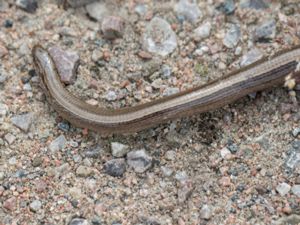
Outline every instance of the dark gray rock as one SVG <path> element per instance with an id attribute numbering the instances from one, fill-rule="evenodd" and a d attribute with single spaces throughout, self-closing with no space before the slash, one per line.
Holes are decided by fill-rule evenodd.
<path id="1" fill-rule="evenodd" d="M 35 13 L 35 12 L 38 7 L 38 1 L 36 0 L 17 0 L 16 3 L 16 5 L 25 11 L 29 13 Z"/>
<path id="2" fill-rule="evenodd" d="M 125 159 L 113 159 L 105 163 L 104 168 L 106 173 L 111 176 L 116 177 L 121 177 L 126 172 L 126 168 Z"/>
<path id="3" fill-rule="evenodd" d="M 264 22 L 255 29 L 254 36 L 254 40 L 259 42 L 263 42 L 268 41 L 275 38 L 276 34 L 276 21 L 272 19 Z"/>

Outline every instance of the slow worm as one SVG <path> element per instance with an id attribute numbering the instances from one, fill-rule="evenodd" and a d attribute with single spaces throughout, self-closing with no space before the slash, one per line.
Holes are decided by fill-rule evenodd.
<path id="1" fill-rule="evenodd" d="M 55 64 L 48 52 L 38 45 L 33 48 L 32 54 L 35 67 L 40 77 L 42 86 L 48 100 L 55 110 L 64 118 L 76 126 L 83 128 L 87 128 L 98 132 L 103 135 L 114 134 L 123 134 L 136 132 L 156 125 L 172 119 L 213 110 L 232 102 L 250 93 L 266 89 L 281 84 L 289 82 L 292 84 L 300 78 L 299 68 L 300 54 L 300 46 L 280 53 L 272 57 L 266 58 L 256 63 L 229 74 L 228 75 L 204 85 L 147 103 L 131 107 L 113 110 L 98 107 L 90 105 L 75 97 L 66 90 L 60 80 L 59 74 Z"/>

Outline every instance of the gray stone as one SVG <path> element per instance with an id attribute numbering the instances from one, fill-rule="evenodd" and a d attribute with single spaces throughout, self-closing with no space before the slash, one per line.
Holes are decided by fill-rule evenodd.
<path id="1" fill-rule="evenodd" d="M 243 56 L 242 55 L 241 64 L 240 62 L 241 67 L 243 67 L 251 64 L 259 60 L 263 57 L 263 54 L 259 49 L 255 48 L 253 49 L 248 52 Z"/>
<path id="2" fill-rule="evenodd" d="M 134 171 L 138 173 L 142 173 L 151 168 L 152 164 L 152 157 L 149 156 L 143 148 L 142 150 L 134 151 L 129 152 L 127 155 L 127 164 L 134 169 Z"/>
<path id="3" fill-rule="evenodd" d="M 33 200 L 35 201 L 31 202 L 29 206 L 31 211 L 36 212 L 41 209 L 42 205 L 42 203 L 38 200 Z"/>
<path id="4" fill-rule="evenodd" d="M 0 103 L 0 117 L 2 117 L 6 116 L 6 115 L 8 111 L 8 106 L 4 104 Z"/>
<path id="5" fill-rule="evenodd" d="M 72 51 L 66 51 L 57 46 L 52 46 L 54 47 L 49 48 L 49 52 L 55 63 L 60 76 L 62 82 L 66 84 L 72 84 L 75 82 L 77 69 L 79 65 L 80 59 L 77 53 Z"/>
<path id="6" fill-rule="evenodd" d="M 98 21 L 102 21 L 102 19 L 110 14 L 109 9 L 107 7 L 105 2 L 93 2 L 95 3 L 88 4 L 86 7 L 87 12 L 90 17 Z"/>
<path id="7" fill-rule="evenodd" d="M 300 198 L 300 185 L 294 185 L 291 190 L 293 194 Z"/>
<path id="8" fill-rule="evenodd" d="M 265 9 L 269 7 L 269 5 L 264 1 L 266 0 L 241 0 L 240 3 L 240 7 L 243 8 L 251 8 L 259 10 L 260 9 Z"/>
<path id="9" fill-rule="evenodd" d="M 282 196 L 284 196 L 290 191 L 291 187 L 290 185 L 284 182 L 282 183 L 281 183 L 278 185 L 277 185 L 276 189 L 278 193 Z"/>
<path id="10" fill-rule="evenodd" d="M 188 179 L 182 182 L 180 182 L 180 186 L 177 193 L 178 197 L 178 201 L 179 203 L 183 203 L 187 201 L 190 196 L 191 196 L 194 189 L 193 184 L 191 180 Z"/>
<path id="11" fill-rule="evenodd" d="M 1 171 L 0 172 L 0 181 L 3 181 L 5 177 L 5 173 Z"/>
<path id="12" fill-rule="evenodd" d="M 105 97 L 107 101 L 115 101 L 117 99 L 117 95 L 115 91 L 109 90 L 106 95 Z"/>
<path id="13" fill-rule="evenodd" d="M 0 84 L 3 84 L 7 79 L 7 75 L 0 73 Z"/>
<path id="14" fill-rule="evenodd" d="M 162 72 L 162 77 L 167 78 L 169 78 L 172 74 L 172 70 L 170 66 L 165 64 L 163 64 L 161 68 Z"/>
<path id="15" fill-rule="evenodd" d="M 175 87 L 169 87 L 164 90 L 162 95 L 164 96 L 168 96 L 173 95 L 179 92 L 180 91 L 179 88 Z"/>
<path id="16" fill-rule="evenodd" d="M 12 124 L 21 129 L 22 131 L 27 132 L 28 132 L 32 123 L 34 119 L 34 114 L 32 113 L 24 113 L 26 114 L 22 114 L 12 117 L 11 120 Z"/>
<path id="17" fill-rule="evenodd" d="M 162 173 L 165 177 L 169 177 L 173 174 L 173 170 L 165 166 L 161 166 L 161 169 Z"/>
<path id="18" fill-rule="evenodd" d="M 148 11 L 148 6 L 145 4 L 139 4 L 137 5 L 136 5 L 135 9 L 134 9 L 136 13 L 140 15 L 140 16 L 144 16 Z"/>
<path id="19" fill-rule="evenodd" d="M 226 14 L 226 15 L 230 15 L 230 14 L 234 13 L 235 9 L 235 4 L 234 0 L 226 0 L 220 4 L 220 5 L 216 8 L 220 11 Z"/>
<path id="20" fill-rule="evenodd" d="M 82 218 L 73 218 L 69 223 L 68 225 L 90 225 L 90 224 L 86 219 Z"/>
<path id="21" fill-rule="evenodd" d="M 212 26 L 210 22 L 205 22 L 207 23 L 204 23 L 194 30 L 194 38 L 196 41 L 200 41 L 201 40 L 209 37 L 210 35 L 211 30 Z"/>
<path id="22" fill-rule="evenodd" d="M 7 142 L 9 145 L 13 143 L 16 139 L 16 137 L 10 133 L 7 133 L 4 137 L 4 138 Z"/>
<path id="23" fill-rule="evenodd" d="M 166 152 L 164 156 L 166 160 L 174 161 L 176 158 L 176 152 L 172 150 L 170 150 Z"/>
<path id="24" fill-rule="evenodd" d="M 197 21 L 198 18 L 202 16 L 202 13 L 200 9 L 197 4 L 197 1 L 193 0 L 179 0 L 179 2 L 175 5 L 174 9 L 178 16 L 182 16 L 186 19 L 193 23 Z"/>
<path id="25" fill-rule="evenodd" d="M 36 0 L 16 0 L 16 5 L 25 11 L 29 13 L 34 13 L 38 7 L 38 1 Z"/>
<path id="26" fill-rule="evenodd" d="M 111 148 L 112 154 L 113 156 L 118 158 L 120 157 L 124 157 L 129 151 L 130 150 L 128 145 L 125 145 L 121 143 L 117 142 L 112 142 L 111 144 Z"/>
<path id="27" fill-rule="evenodd" d="M 165 56 L 169 54 L 174 51 L 177 46 L 177 42 L 176 35 L 167 21 L 158 17 L 154 17 L 147 26 L 145 32 L 143 36 L 143 47 L 146 51 L 157 54 L 163 56 Z"/>
<path id="28" fill-rule="evenodd" d="M 58 137 L 50 143 L 49 148 L 51 152 L 53 152 L 61 150 L 65 147 L 67 141 L 64 135 L 61 135 Z"/>
<path id="29" fill-rule="evenodd" d="M 240 39 L 241 35 L 241 31 L 239 26 L 235 24 L 230 24 L 228 29 L 223 40 L 223 44 L 228 48 L 234 48 L 238 43 Z"/>
<path id="30" fill-rule="evenodd" d="M 125 159 L 113 159 L 105 163 L 104 168 L 105 172 L 109 175 L 115 177 L 121 177 L 126 172 L 126 168 Z"/>
<path id="31" fill-rule="evenodd" d="M 180 182 L 182 183 L 186 181 L 187 179 L 188 181 L 188 176 L 186 172 L 184 171 L 178 171 L 175 175 L 175 179 Z"/>
<path id="32" fill-rule="evenodd" d="M 299 135 L 300 135 L 300 127 L 296 127 L 298 128 L 293 129 L 292 134 L 295 138 Z"/>
<path id="33" fill-rule="evenodd" d="M 231 154 L 230 150 L 226 147 L 225 147 L 221 149 L 220 152 L 222 158 L 224 159 L 230 156 L 231 156 Z"/>
<path id="34" fill-rule="evenodd" d="M 80 177 L 87 177 L 93 174 L 93 169 L 89 167 L 81 165 L 76 169 L 76 175 L 78 175 Z"/>
<path id="35" fill-rule="evenodd" d="M 23 85 L 23 90 L 26 91 L 32 91 L 32 87 L 31 87 L 30 83 L 27 83 Z"/>
<path id="36" fill-rule="evenodd" d="M 208 205 L 204 204 L 206 205 L 203 205 L 200 211 L 200 218 L 208 220 L 212 217 L 213 213 L 212 207 Z"/>
<path id="37" fill-rule="evenodd" d="M 255 29 L 254 36 L 254 40 L 257 41 L 261 42 L 265 41 L 269 41 L 270 39 L 274 39 L 276 35 L 276 21 L 272 19 L 264 22 L 259 26 Z"/>
<path id="38" fill-rule="evenodd" d="M 294 148 L 292 148 L 288 156 L 285 161 L 285 167 L 289 170 L 293 170 L 298 166 L 300 165 L 300 154 L 299 150 L 298 150 Z"/>
<path id="39" fill-rule="evenodd" d="M 100 154 L 105 152 L 104 151 L 103 148 L 99 145 L 95 145 L 97 146 L 93 146 L 88 149 L 84 152 L 85 157 L 92 158 L 97 158 L 102 155 Z"/>

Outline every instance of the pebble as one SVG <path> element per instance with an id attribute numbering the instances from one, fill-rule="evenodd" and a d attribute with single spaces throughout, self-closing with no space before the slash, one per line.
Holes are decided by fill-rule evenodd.
<path id="1" fill-rule="evenodd" d="M 178 197 L 178 201 L 179 203 L 183 203 L 187 201 L 190 196 L 191 196 L 194 189 L 192 181 L 188 179 L 187 179 L 184 181 L 180 182 L 180 188 L 179 188 L 177 193 Z"/>
<path id="2" fill-rule="evenodd" d="M 79 65 L 80 59 L 77 53 L 72 51 L 66 51 L 57 46 L 54 46 L 49 48 L 49 52 L 54 61 L 57 66 L 57 69 L 60 75 L 61 81 L 66 84 L 72 84 L 75 82 L 77 69 Z"/>
<path id="3" fill-rule="evenodd" d="M 282 196 L 284 196 L 290 191 L 291 187 L 290 185 L 284 182 L 279 184 L 278 184 L 276 188 L 276 191 Z"/>
<path id="4" fill-rule="evenodd" d="M 139 51 L 138 54 L 139 57 L 143 59 L 148 60 L 153 58 L 152 54 L 148 53 L 150 52 L 143 51 Z"/>
<path id="5" fill-rule="evenodd" d="M 9 145 L 13 143 L 16 139 L 17 138 L 13 135 L 9 133 L 5 135 L 4 138 L 7 142 Z"/>
<path id="6" fill-rule="evenodd" d="M 96 62 L 103 59 L 104 55 L 103 57 L 103 52 L 97 49 L 95 49 L 92 54 L 92 56 L 91 56 L 93 61 Z"/>
<path id="7" fill-rule="evenodd" d="M 294 185 L 291 190 L 294 195 L 296 195 L 299 199 L 300 197 L 300 185 Z"/>
<path id="8" fill-rule="evenodd" d="M 173 170 L 170 168 L 165 166 L 161 166 L 161 171 L 164 177 L 169 177 L 173 174 Z"/>
<path id="9" fill-rule="evenodd" d="M 172 70 L 170 66 L 165 64 L 163 64 L 161 68 L 162 73 L 162 77 L 165 78 L 169 78 L 172 74 Z"/>
<path id="10" fill-rule="evenodd" d="M 2 117 L 6 116 L 6 115 L 8 111 L 8 106 L 4 104 L 0 103 L 0 117 Z"/>
<path id="11" fill-rule="evenodd" d="M 181 183 L 184 183 L 187 179 L 188 181 L 188 176 L 186 172 L 187 171 L 177 171 L 174 178 Z"/>
<path id="12" fill-rule="evenodd" d="M 299 135 L 300 135 L 300 127 L 296 127 L 298 128 L 293 129 L 292 134 L 295 138 Z"/>
<path id="13" fill-rule="evenodd" d="M 135 172 L 139 173 L 143 173 L 150 168 L 151 168 L 152 164 L 152 157 L 147 154 L 145 150 L 146 149 L 142 149 L 137 151 L 132 151 L 127 154 L 127 164 L 134 169 Z"/>
<path id="14" fill-rule="evenodd" d="M 203 205 L 200 211 L 200 218 L 207 220 L 208 220 L 212 217 L 213 213 L 212 207 L 208 205 L 204 204 L 206 205 Z"/>
<path id="15" fill-rule="evenodd" d="M 137 14 L 139 14 L 139 16 L 144 16 L 148 11 L 148 6 L 145 4 L 139 4 L 135 6 L 135 9 L 134 9 Z"/>
<path id="16" fill-rule="evenodd" d="M 25 11 L 29 13 L 35 13 L 38 7 L 38 1 L 36 0 L 16 0 L 16 5 Z"/>
<path id="17" fill-rule="evenodd" d="M 177 14 L 178 17 L 183 17 L 193 23 L 197 21 L 198 18 L 202 16 L 202 13 L 197 3 L 197 1 L 193 0 L 179 0 L 179 2 L 175 5 L 174 9 Z"/>
<path id="18" fill-rule="evenodd" d="M 42 206 L 42 205 L 41 201 L 37 200 L 33 200 L 35 201 L 31 202 L 29 206 L 31 211 L 36 212 L 40 210 Z"/>
<path id="19" fill-rule="evenodd" d="M 117 99 L 117 95 L 115 91 L 109 90 L 106 94 L 105 99 L 108 101 L 115 101 Z"/>
<path id="20" fill-rule="evenodd" d="M 119 157 L 123 157 L 128 153 L 130 149 L 128 145 L 125 145 L 121 143 L 117 142 L 112 142 L 111 144 L 111 148 L 112 154 L 113 156 L 119 158 Z"/>
<path id="21" fill-rule="evenodd" d="M 7 55 L 8 53 L 8 51 L 6 47 L 2 45 L 1 44 L 0 42 L 0 58 L 1 58 Z"/>
<path id="22" fill-rule="evenodd" d="M 23 90 L 26 91 L 32 91 L 32 87 L 31 87 L 30 83 L 27 83 L 23 85 Z"/>
<path id="23" fill-rule="evenodd" d="M 224 187 L 229 187 L 231 185 L 231 181 L 230 177 L 224 177 L 226 176 L 222 177 L 219 181 L 220 185 Z"/>
<path id="24" fill-rule="evenodd" d="M 105 173 L 106 173 L 111 176 L 116 177 L 121 177 L 126 172 L 126 168 L 125 159 L 121 158 L 123 159 L 113 159 L 105 163 L 104 166 Z"/>
<path id="25" fill-rule="evenodd" d="M 103 152 L 103 148 L 99 145 L 94 145 L 96 146 L 91 147 L 86 151 L 84 153 L 85 157 L 92 158 L 98 158 L 101 154 Z"/>
<path id="26" fill-rule="evenodd" d="M 8 78 L 7 75 L 3 74 L 0 73 L 0 84 L 3 84 L 7 79 Z M 1 59 L 1 54 L 0 57 Z M 0 49 L 0 51 L 1 51 L 1 50 Z"/>
<path id="27" fill-rule="evenodd" d="M 146 51 L 157 54 L 163 56 L 165 56 L 173 52 L 177 46 L 177 40 L 176 35 L 167 21 L 163 19 L 158 17 L 154 17 L 147 26 L 145 32 L 143 36 L 143 47 Z"/>
<path id="28" fill-rule="evenodd" d="M 76 169 L 76 175 L 78 175 L 80 177 L 87 177 L 93 174 L 93 169 L 89 167 L 81 165 Z"/>
<path id="29" fill-rule="evenodd" d="M 35 157 L 32 162 L 32 166 L 34 167 L 38 167 L 43 163 L 43 159 L 40 157 Z"/>
<path id="30" fill-rule="evenodd" d="M 104 38 L 111 40 L 113 39 L 120 38 L 124 35 L 123 34 L 125 26 L 125 22 L 121 17 L 113 16 L 108 16 L 103 19 L 101 26 L 101 28 Z"/>
<path id="31" fill-rule="evenodd" d="M 254 34 L 254 40 L 260 42 L 269 41 L 270 39 L 274 39 L 276 35 L 276 21 L 273 19 L 265 21 L 261 24 L 261 25 L 256 28 Z"/>
<path id="32" fill-rule="evenodd" d="M 0 12 L 5 12 L 9 7 L 9 3 L 5 0 L 0 0 Z"/>
<path id="33" fill-rule="evenodd" d="M 16 210 L 15 209 L 17 205 L 17 201 L 16 197 L 12 197 L 8 199 L 3 202 L 3 208 L 10 211 Z"/>
<path id="34" fill-rule="evenodd" d="M 285 162 L 285 167 L 289 170 L 294 170 L 299 164 L 300 166 L 300 149 L 294 148 L 292 148 L 289 153 L 289 154 L 286 159 Z"/>
<path id="35" fill-rule="evenodd" d="M 82 218 L 73 218 L 69 223 L 68 225 L 91 225 L 86 219 Z"/>
<path id="36" fill-rule="evenodd" d="M 201 41 L 201 40 L 209 37 L 210 35 L 212 26 L 210 22 L 205 22 L 194 30 L 194 39 L 197 41 Z"/>
<path id="37" fill-rule="evenodd" d="M 167 160 L 174 161 L 176 158 L 176 152 L 172 150 L 170 150 L 166 152 L 164 156 L 165 159 Z"/>
<path id="38" fill-rule="evenodd" d="M 251 64 L 259 60 L 263 57 L 263 54 L 259 49 L 255 48 L 251 50 L 244 55 L 243 55 L 240 63 L 241 67 L 243 67 Z"/>
<path id="39" fill-rule="evenodd" d="M 228 48 L 234 48 L 238 43 L 240 39 L 241 35 L 241 31 L 239 26 L 235 24 L 230 24 L 228 29 L 223 39 L 223 44 Z"/>
<path id="40" fill-rule="evenodd" d="M 220 152 L 222 158 L 224 159 L 228 158 L 232 155 L 230 150 L 226 147 L 225 147 L 221 149 Z"/>
<path id="41" fill-rule="evenodd" d="M 168 96 L 173 95 L 179 92 L 180 91 L 179 88 L 175 87 L 169 87 L 164 90 L 162 95 L 164 96 Z"/>
<path id="42" fill-rule="evenodd" d="M 9 19 L 7 19 L 3 22 L 5 23 L 3 24 L 5 28 L 12 28 L 13 26 L 13 21 Z"/>
<path id="43" fill-rule="evenodd" d="M 63 149 L 65 146 L 67 141 L 64 135 L 61 135 L 58 137 L 50 143 L 49 148 L 49 149 L 52 153 Z"/>
<path id="44" fill-rule="evenodd" d="M 0 172 L 0 181 L 3 181 L 5 177 L 5 173 L 1 171 Z"/>
<path id="45" fill-rule="evenodd" d="M 27 132 L 28 132 L 32 123 L 34 119 L 34 114 L 30 112 L 30 113 L 21 114 L 13 117 L 11 119 L 12 124 L 21 129 L 22 131 Z"/>
<path id="46" fill-rule="evenodd" d="M 226 0 L 222 2 L 221 3 L 221 4 L 217 6 L 217 10 L 218 10 L 226 14 L 227 15 L 233 14 L 235 10 L 235 4 L 234 0 Z"/>
<path id="47" fill-rule="evenodd" d="M 94 19 L 101 22 L 104 17 L 109 15 L 110 13 L 107 7 L 105 2 L 96 2 L 86 5 L 86 9 L 89 16 Z"/>
<path id="48" fill-rule="evenodd" d="M 269 5 L 264 1 L 266 0 L 241 0 L 240 3 L 240 7 L 243 8 L 251 8 L 259 10 L 260 9 L 265 9 L 269 7 Z"/>

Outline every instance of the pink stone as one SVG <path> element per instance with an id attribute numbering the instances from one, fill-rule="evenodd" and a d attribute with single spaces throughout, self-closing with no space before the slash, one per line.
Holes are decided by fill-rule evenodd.
<path id="1" fill-rule="evenodd" d="M 62 82 L 66 84 L 72 84 L 75 82 L 77 69 L 79 65 L 79 59 L 80 59 L 77 53 L 72 51 L 66 51 L 56 46 L 52 46 L 54 47 L 49 48 L 49 52 L 55 63 L 60 76 Z"/>

